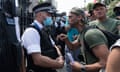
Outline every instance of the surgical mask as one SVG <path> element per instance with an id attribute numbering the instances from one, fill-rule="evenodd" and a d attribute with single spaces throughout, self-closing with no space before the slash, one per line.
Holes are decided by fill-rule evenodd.
<path id="1" fill-rule="evenodd" d="M 60 17 L 57 17 L 56 20 L 56 22 L 59 22 L 60 21 Z"/>
<path id="2" fill-rule="evenodd" d="M 66 17 L 68 16 L 63 16 L 64 19 L 68 18 Z"/>
<path id="3" fill-rule="evenodd" d="M 45 26 L 51 26 L 53 23 L 52 17 L 47 17 L 43 22 Z"/>

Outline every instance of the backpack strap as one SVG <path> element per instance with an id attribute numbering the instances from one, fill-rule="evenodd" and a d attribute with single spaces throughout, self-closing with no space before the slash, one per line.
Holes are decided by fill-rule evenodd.
<path id="1" fill-rule="evenodd" d="M 103 31 L 103 33 L 106 37 L 108 41 L 108 48 L 110 48 L 112 44 L 113 44 L 117 41 L 115 40 L 118 40 L 120 37 L 118 34 L 114 34 L 111 32 L 104 30 L 103 30 L 99 28 L 98 28 L 102 33 Z"/>
<path id="2" fill-rule="evenodd" d="M 85 50 L 83 50 L 88 52 L 93 56 L 97 58 L 92 51 L 87 43 L 85 39 L 85 34 L 88 30 L 92 29 L 96 29 L 98 27 L 96 26 L 86 26 L 84 30 L 83 37 L 83 44 L 85 48 Z M 87 64 L 87 62 L 86 53 L 85 52 L 84 57 Z"/>

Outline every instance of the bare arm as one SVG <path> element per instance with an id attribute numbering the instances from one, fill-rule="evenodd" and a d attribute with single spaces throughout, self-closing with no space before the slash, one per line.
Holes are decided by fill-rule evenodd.
<path id="1" fill-rule="evenodd" d="M 57 37 L 60 39 L 65 42 L 69 49 L 70 48 L 72 50 L 73 50 L 79 47 L 80 46 L 80 42 L 78 42 L 78 40 L 73 41 L 75 42 L 70 42 L 68 39 L 67 35 L 63 34 L 61 34 Z"/>
<path id="2" fill-rule="evenodd" d="M 92 49 L 94 50 L 92 50 L 96 57 L 99 58 L 99 61 L 93 64 L 85 65 L 86 71 L 89 72 L 98 72 L 101 68 L 105 67 L 107 59 L 109 52 L 109 51 L 106 45 L 102 44 L 102 45 L 97 46 Z M 73 64 L 72 65 L 73 69 L 76 70 L 80 71 L 81 66 L 80 62 L 79 64 L 77 63 Z"/>
<path id="3" fill-rule="evenodd" d="M 80 43 L 76 40 L 72 42 L 71 43 L 68 39 L 66 40 L 65 41 L 65 42 L 69 49 L 74 50 L 80 46 Z"/>
<path id="4" fill-rule="evenodd" d="M 120 68 L 120 47 L 117 47 L 113 49 L 112 50 L 108 58 L 106 69 L 106 72 L 119 72 L 120 70 L 119 66 Z"/>
<path id="5" fill-rule="evenodd" d="M 107 58 L 109 54 L 109 52 L 108 47 L 104 44 L 100 45 L 99 45 L 93 48 L 93 50 L 92 50 L 94 54 L 98 59 L 99 57 L 99 62 L 89 65 L 86 66 L 86 70 L 88 67 L 88 72 L 90 69 L 90 71 L 94 70 L 92 71 L 96 71 L 100 69 L 100 68 L 104 68 L 106 66 Z"/>
<path id="6" fill-rule="evenodd" d="M 55 60 L 50 58 L 46 56 L 44 56 L 39 53 L 32 53 L 32 57 L 35 65 L 42 66 L 42 67 L 55 68 L 62 68 L 64 64 L 64 62 L 62 56 L 61 56 L 56 59 Z"/>

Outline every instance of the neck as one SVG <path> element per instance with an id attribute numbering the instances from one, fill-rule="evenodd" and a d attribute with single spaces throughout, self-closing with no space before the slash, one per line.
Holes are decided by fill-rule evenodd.
<path id="1" fill-rule="evenodd" d="M 34 19 L 36 20 L 41 24 L 42 24 L 42 20 L 38 18 Z"/>
<path id="2" fill-rule="evenodd" d="M 106 15 L 105 17 L 98 18 L 99 21 L 102 22 L 106 20 L 107 19 Z"/>
<path id="3" fill-rule="evenodd" d="M 84 24 L 80 24 L 82 23 L 78 24 L 74 27 L 77 28 L 80 33 L 83 29 L 84 27 Z"/>

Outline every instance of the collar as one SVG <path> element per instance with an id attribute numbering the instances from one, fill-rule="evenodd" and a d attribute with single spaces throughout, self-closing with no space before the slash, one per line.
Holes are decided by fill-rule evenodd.
<path id="1" fill-rule="evenodd" d="M 43 25 L 36 20 L 33 20 L 35 21 L 31 24 L 35 24 L 33 23 L 37 24 L 37 25 L 41 30 L 43 27 Z"/>
<path id="2" fill-rule="evenodd" d="M 106 19 L 103 21 L 99 21 L 98 19 L 96 20 L 100 23 L 106 23 L 109 19 L 107 16 Z"/>

